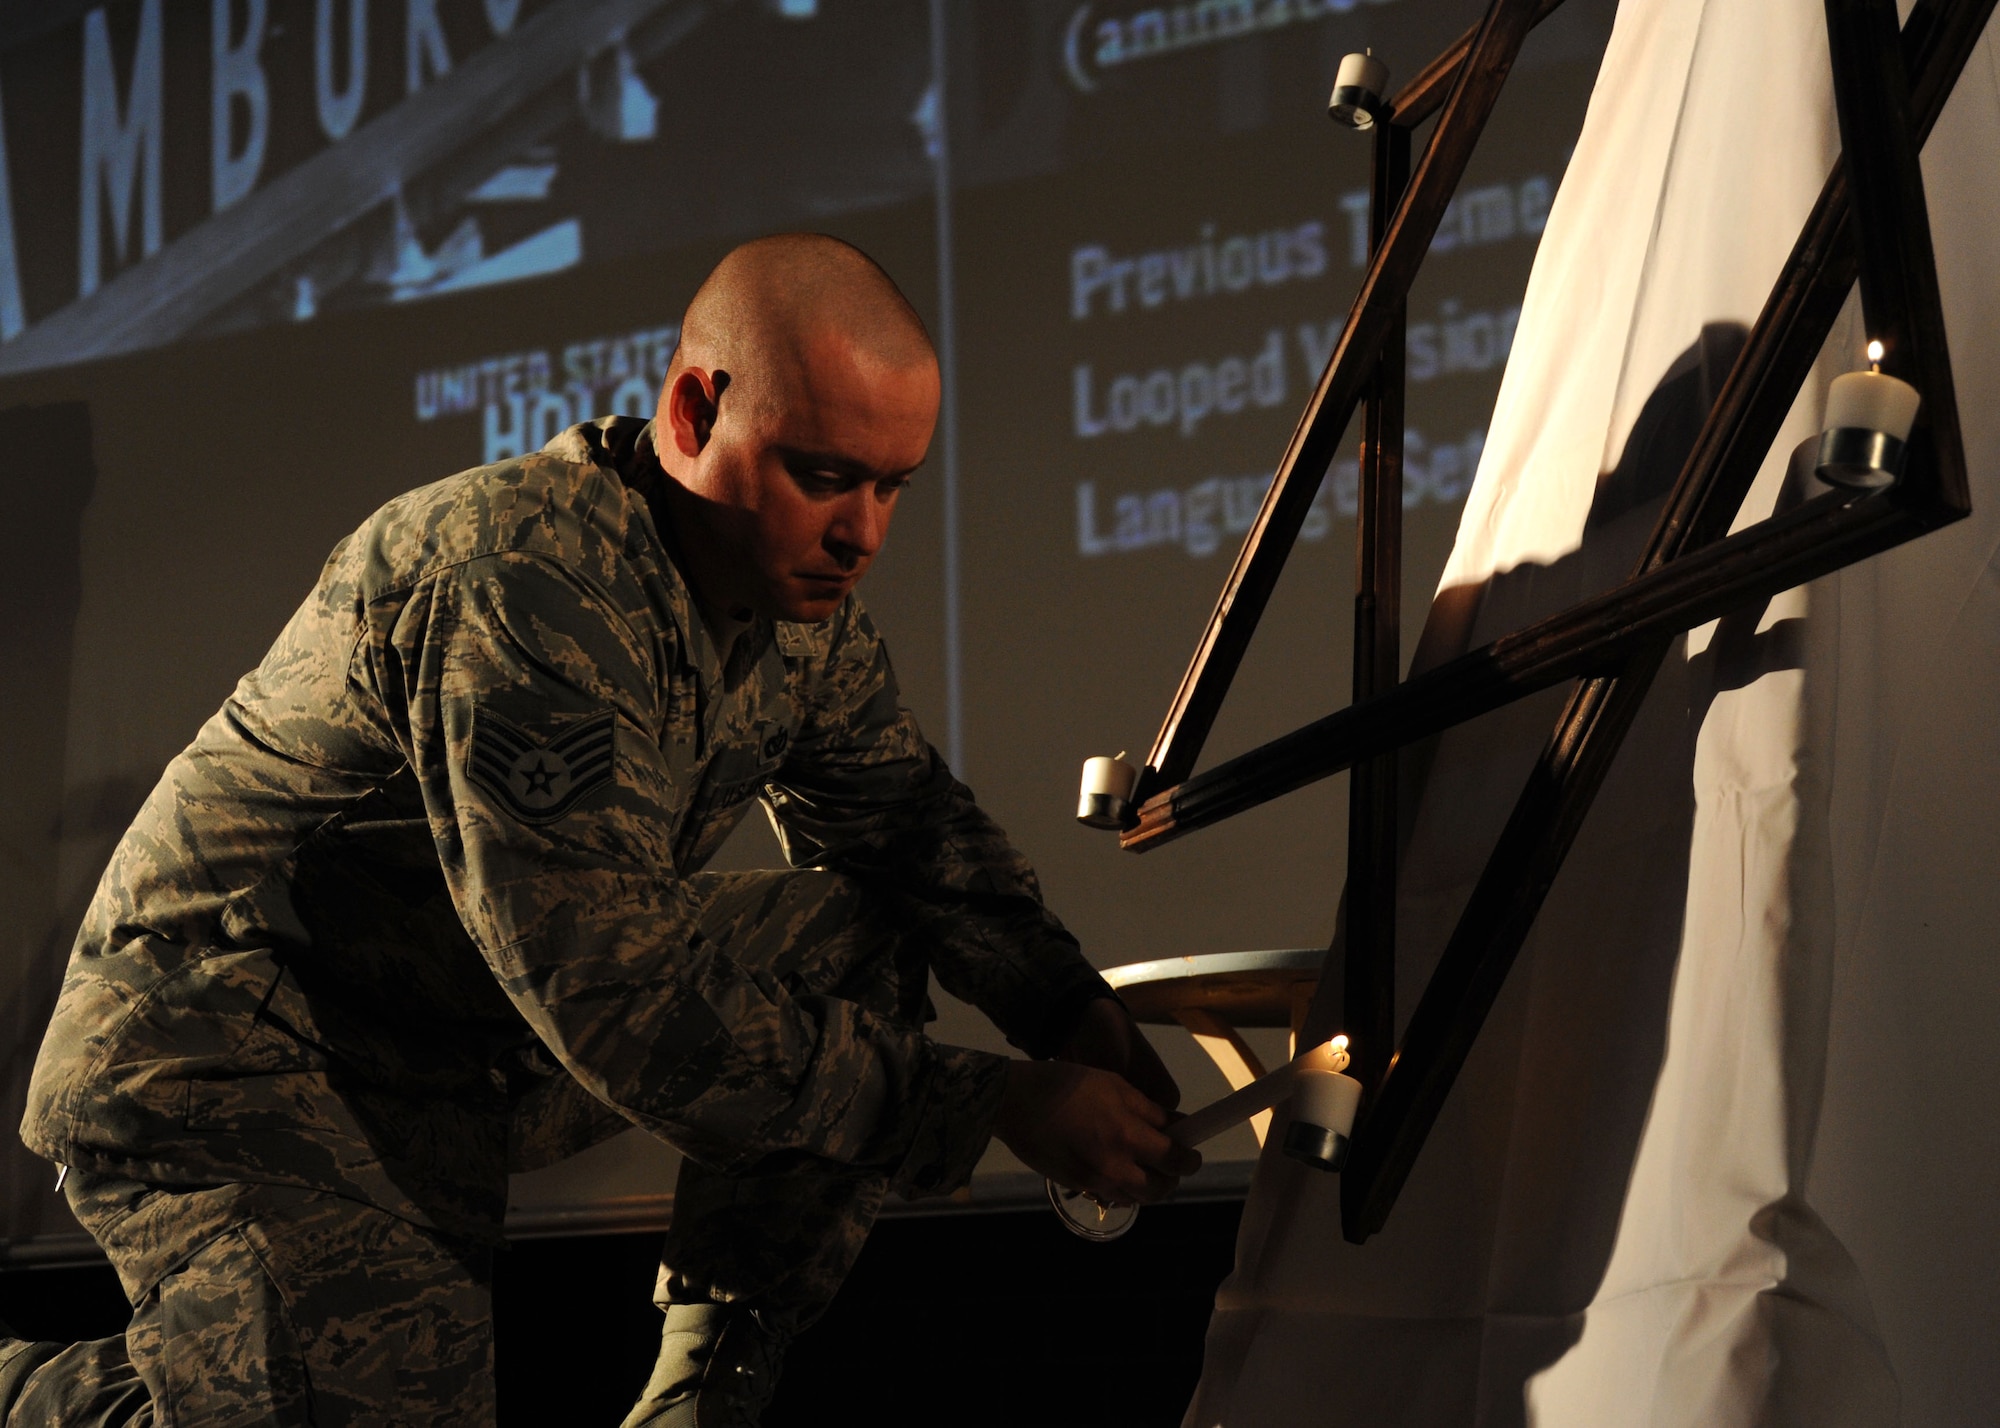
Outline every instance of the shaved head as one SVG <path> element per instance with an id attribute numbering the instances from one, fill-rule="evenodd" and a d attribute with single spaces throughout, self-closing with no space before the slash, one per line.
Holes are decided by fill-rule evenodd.
<path id="1" fill-rule="evenodd" d="M 730 384 L 747 404 L 765 410 L 797 398 L 799 382 L 810 379 L 814 358 L 831 345 L 867 365 L 896 370 L 935 366 L 935 351 L 920 317 L 888 274 L 859 248 L 824 234 L 791 233 L 754 240 L 729 252 L 704 281 L 687 307 L 670 374 L 690 365 L 727 373 Z"/>
<path id="2" fill-rule="evenodd" d="M 935 353 L 919 316 L 885 272 L 857 248 L 822 234 L 788 234 L 757 240 L 731 251 L 708 276 L 690 302 L 657 409 L 653 433 L 685 575 L 708 606 L 798 621 L 822 621 L 837 609 L 878 553 L 900 494 L 925 456 L 938 413 L 941 385 Z"/>

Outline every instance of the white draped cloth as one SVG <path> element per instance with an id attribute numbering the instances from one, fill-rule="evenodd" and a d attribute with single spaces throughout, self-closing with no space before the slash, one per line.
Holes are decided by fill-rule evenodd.
<path id="1" fill-rule="evenodd" d="M 1344 1423 L 1383 1428 L 1990 1424 L 2000 1419 L 2000 1042 L 2000 414 L 2000 51 L 1988 30 L 1926 148 L 1923 162 L 1976 508 L 1968 520 L 1692 634 L 1669 658 L 1384 1232 L 1361 1248 L 1341 1240 L 1337 1181 L 1267 1152 L 1250 1193 L 1233 1273 L 1220 1290 L 1188 1428 Z M 1584 129 L 1543 236 L 1484 456 L 1417 660 L 1430 664 L 1625 577 L 1731 342 L 1753 322 L 1838 152 L 1821 0 L 1623 0 Z M 1556 690 L 1470 724 L 1407 756 L 1397 1005 L 1406 1019 L 1561 703 Z M 1825 381 L 1860 364 L 1862 337 L 1852 300 L 1744 508 L 1744 523 L 1810 491 L 1786 458 L 1819 427 Z"/>

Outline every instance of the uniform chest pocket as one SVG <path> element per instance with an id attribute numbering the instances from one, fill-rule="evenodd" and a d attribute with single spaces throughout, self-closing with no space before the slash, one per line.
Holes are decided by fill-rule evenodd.
<path id="1" fill-rule="evenodd" d="M 788 726 L 764 722 L 746 731 L 747 737 L 719 751 L 709 763 L 702 781 L 702 794 L 699 801 L 705 813 L 723 814 L 754 798 L 782 766 L 789 751 L 791 736 Z"/>
<path id="2" fill-rule="evenodd" d="M 719 750 L 707 764 L 676 841 L 676 863 L 684 872 L 698 869 L 713 856 L 741 820 L 744 809 L 780 771 L 790 744 L 789 730 L 779 724 L 746 731 L 746 737 Z"/>

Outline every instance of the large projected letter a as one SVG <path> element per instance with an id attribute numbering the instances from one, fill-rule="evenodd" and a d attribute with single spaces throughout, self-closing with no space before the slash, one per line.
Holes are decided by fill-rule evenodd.
<path id="1" fill-rule="evenodd" d="M 100 180 L 107 191 L 117 253 L 122 260 L 128 248 L 133 189 L 143 173 L 142 253 L 149 257 L 162 247 L 161 155 L 163 41 L 161 0 L 143 0 L 127 103 L 121 121 L 117 79 L 105 8 L 92 9 L 85 18 L 84 34 L 79 249 L 79 296 L 87 297 L 96 291 L 102 280 Z"/>

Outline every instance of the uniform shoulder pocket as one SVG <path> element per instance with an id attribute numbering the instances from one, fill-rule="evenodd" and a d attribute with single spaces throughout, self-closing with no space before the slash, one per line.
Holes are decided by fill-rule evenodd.
<path id="1" fill-rule="evenodd" d="M 467 771 L 471 780 L 520 822 L 535 825 L 550 824 L 568 815 L 586 796 L 610 783 L 613 779 L 617 718 L 611 709 L 554 724 L 531 728 L 507 719 L 487 705 L 476 708 Z"/>

